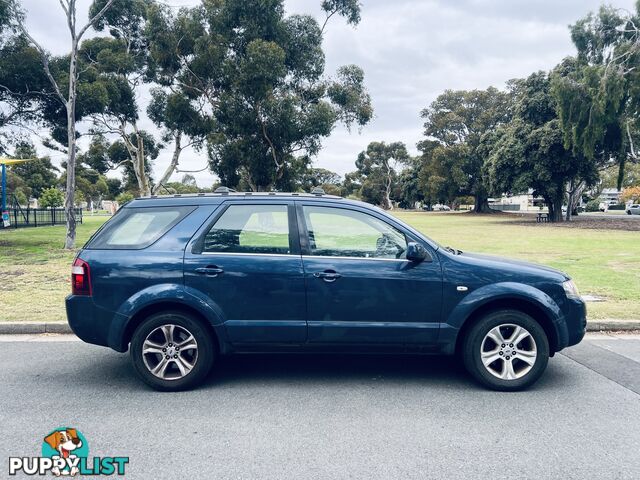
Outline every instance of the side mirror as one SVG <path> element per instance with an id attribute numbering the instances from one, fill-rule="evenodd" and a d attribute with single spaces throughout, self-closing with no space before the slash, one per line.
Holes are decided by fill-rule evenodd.
<path id="1" fill-rule="evenodd" d="M 406 259 L 410 261 L 418 263 L 423 261 L 429 258 L 429 254 L 424 246 L 418 243 L 414 242 L 410 242 L 407 244 Z"/>

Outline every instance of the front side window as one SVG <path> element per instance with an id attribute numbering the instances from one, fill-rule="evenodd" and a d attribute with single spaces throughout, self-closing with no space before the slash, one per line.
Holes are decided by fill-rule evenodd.
<path id="1" fill-rule="evenodd" d="M 219 218 L 204 237 L 203 252 L 271 254 L 291 254 L 288 217 L 288 207 L 284 205 L 230 205 Z"/>
<path id="2" fill-rule="evenodd" d="M 304 206 L 303 209 L 308 231 L 311 255 L 318 256 L 332 256 L 368 258 L 401 259 L 406 251 L 407 245 L 406 237 L 401 231 L 371 215 L 352 210 L 329 207 Z"/>
<path id="3" fill-rule="evenodd" d="M 190 206 L 174 206 L 170 207 L 145 207 L 137 208 L 133 207 L 125 208 L 117 213 L 98 233 L 87 245 L 86 248 L 93 249 L 140 249 L 145 248 L 159 239 L 181 220 L 197 208 Z"/>

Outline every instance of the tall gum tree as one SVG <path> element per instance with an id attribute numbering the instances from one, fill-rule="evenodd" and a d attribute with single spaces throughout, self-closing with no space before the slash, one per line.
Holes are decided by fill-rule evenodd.
<path id="1" fill-rule="evenodd" d="M 60 0 L 60 5 L 66 17 L 70 40 L 70 52 L 68 58 L 68 74 L 66 79 L 67 87 L 65 92 L 62 82 L 53 75 L 50 66 L 50 55 L 46 50 L 29 32 L 26 26 L 25 14 L 14 0 L 4 0 L 9 2 L 15 26 L 21 33 L 39 53 L 43 68 L 55 95 L 66 111 L 67 149 L 66 189 L 64 204 L 66 219 L 66 228 L 65 249 L 72 249 L 75 245 L 76 229 L 75 206 L 74 196 L 75 192 L 75 173 L 77 149 L 76 128 L 77 117 L 76 110 L 76 103 L 78 91 L 78 56 L 81 41 L 89 29 L 97 23 L 105 15 L 115 0 L 106 0 L 101 8 L 93 13 L 84 25 L 78 26 L 77 21 L 76 0 Z"/>
<path id="2" fill-rule="evenodd" d="M 223 184 L 233 187 L 245 187 L 255 191 L 284 188 L 291 184 L 291 170 L 302 170 L 320 150 L 322 139 L 328 136 L 338 123 L 363 126 L 372 118 L 371 100 L 364 86 L 364 73 L 355 65 L 342 66 L 332 79 L 324 75 L 325 61 L 322 46 L 324 30 L 313 17 L 302 15 L 285 16 L 283 0 L 226 0 L 204 2 L 200 7 L 180 10 L 168 24 L 178 26 L 181 34 L 179 43 L 163 38 L 164 26 L 160 21 L 155 38 L 169 47 L 163 56 L 161 49 L 155 49 L 154 60 L 160 75 L 169 76 L 192 103 L 205 100 L 206 108 L 202 111 L 210 126 L 206 141 L 210 167 L 220 178 Z M 359 5 L 356 1 L 333 0 L 322 3 L 328 18 L 343 16 L 353 25 L 359 20 Z"/>

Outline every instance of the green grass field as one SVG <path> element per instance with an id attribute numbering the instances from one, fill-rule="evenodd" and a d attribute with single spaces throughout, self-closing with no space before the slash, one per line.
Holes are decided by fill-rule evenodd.
<path id="1" fill-rule="evenodd" d="M 607 301 L 589 304 L 589 319 L 640 319 L 640 236 L 638 232 L 568 228 L 542 224 L 523 225 L 516 217 L 509 215 L 476 216 L 471 214 L 446 214 L 414 212 L 399 212 L 395 214 L 441 244 L 453 246 L 462 250 L 500 255 L 549 265 L 567 272 L 574 278 L 581 292 L 603 297 Z M 70 265 L 75 253 L 62 250 L 64 226 L 0 231 L 0 321 L 64 321 L 64 298 L 70 290 Z M 78 226 L 77 245 L 82 245 L 107 217 L 84 216 L 84 224 Z"/>

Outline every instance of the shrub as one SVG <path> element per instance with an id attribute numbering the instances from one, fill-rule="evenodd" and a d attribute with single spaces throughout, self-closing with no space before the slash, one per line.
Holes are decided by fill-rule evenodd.
<path id="1" fill-rule="evenodd" d="M 47 189 L 43 190 L 39 200 L 39 206 L 42 208 L 54 208 L 62 206 L 64 202 L 64 195 L 59 189 L 51 187 Z"/>
<path id="2" fill-rule="evenodd" d="M 600 203 L 598 200 L 590 200 L 586 205 L 586 211 L 589 212 L 595 212 L 599 211 L 599 207 Z"/>
<path id="3" fill-rule="evenodd" d="M 122 193 L 116 197 L 116 200 L 120 205 L 121 206 L 133 200 L 134 196 L 130 193 L 128 192 L 124 192 Z"/>

